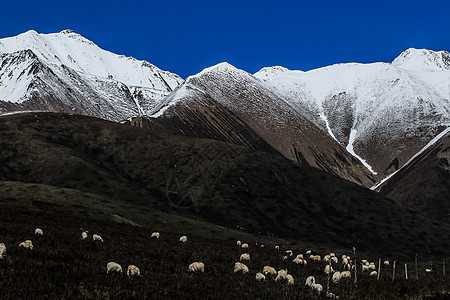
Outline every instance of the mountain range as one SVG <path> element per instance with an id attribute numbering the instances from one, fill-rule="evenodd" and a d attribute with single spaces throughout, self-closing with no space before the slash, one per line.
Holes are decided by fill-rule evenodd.
<path id="1" fill-rule="evenodd" d="M 418 177 L 429 169 L 423 169 L 411 178 L 414 168 L 425 165 L 423 153 L 430 153 L 427 157 L 440 175 L 426 185 L 430 189 L 437 184 L 442 185 L 443 199 L 448 195 L 448 181 L 441 182 L 436 178 L 448 178 L 446 143 L 449 135 L 446 130 L 450 127 L 450 52 L 409 48 L 390 63 L 381 62 L 368 64 L 351 63 L 339 64 L 305 72 L 277 66 L 264 68 L 252 75 L 227 63 L 220 63 L 184 80 L 177 75 L 160 69 L 148 62 L 108 52 L 70 29 L 58 33 L 40 34 L 33 31 L 0 40 L 0 114 L 28 111 L 46 111 L 88 115 L 120 123 L 133 117 L 150 118 L 150 126 L 158 126 L 168 133 L 190 137 L 214 139 L 283 157 L 305 164 L 379 192 L 414 209 L 422 210 L 430 216 L 441 219 L 450 219 L 435 212 L 447 207 L 446 200 L 440 200 L 439 205 L 430 205 L 431 197 L 420 198 L 424 193 L 417 187 Z M 431 140 L 439 136 L 433 147 L 424 149 Z M 409 193 L 402 192 L 408 187 Z"/>

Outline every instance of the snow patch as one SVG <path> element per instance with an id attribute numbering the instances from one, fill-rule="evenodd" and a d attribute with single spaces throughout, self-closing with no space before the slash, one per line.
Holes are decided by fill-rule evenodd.
<path id="1" fill-rule="evenodd" d="M 369 171 L 375 175 L 377 175 L 377 171 L 376 173 L 369 164 L 362 158 L 355 153 L 353 148 L 353 144 L 356 138 L 357 130 L 353 129 L 352 128 L 350 134 L 349 138 L 349 142 L 346 148 L 346 150 L 361 162 Z"/>

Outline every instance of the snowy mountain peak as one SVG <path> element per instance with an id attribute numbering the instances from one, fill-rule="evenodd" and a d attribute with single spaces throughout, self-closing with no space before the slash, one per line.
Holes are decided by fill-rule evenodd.
<path id="1" fill-rule="evenodd" d="M 425 49 L 421 49 L 409 48 L 401 53 L 392 63 L 394 66 L 406 69 L 417 70 L 435 71 L 450 70 L 450 53 L 446 51 L 434 51 Z"/>
<path id="2" fill-rule="evenodd" d="M 289 69 L 281 66 L 273 66 L 271 67 L 265 67 L 260 70 L 254 74 L 255 77 L 263 81 L 266 81 L 271 79 L 283 73 L 291 71 Z"/>

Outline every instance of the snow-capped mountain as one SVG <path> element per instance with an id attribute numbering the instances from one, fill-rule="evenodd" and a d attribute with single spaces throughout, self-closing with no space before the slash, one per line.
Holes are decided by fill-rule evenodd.
<path id="1" fill-rule="evenodd" d="M 248 73 L 238 69 L 227 63 L 222 63 L 206 69 L 196 75 L 187 78 L 185 82 L 165 99 L 160 105 L 156 107 L 154 117 L 165 120 L 164 124 L 176 123 L 181 132 L 202 137 L 222 139 L 233 143 L 254 146 L 247 140 L 249 136 L 258 136 L 287 158 L 303 162 L 339 176 L 366 186 L 375 180 L 358 160 L 352 156 L 336 141 L 297 111 L 283 99 L 268 88 L 259 80 Z"/>
<path id="2" fill-rule="evenodd" d="M 358 158 L 381 179 L 404 163 L 443 129 L 450 125 L 450 54 L 444 51 L 436 52 L 428 50 L 408 49 L 402 53 L 391 63 L 381 63 L 363 64 L 351 63 L 334 65 L 306 72 L 298 71 L 288 71 L 284 69 L 280 72 L 280 67 L 265 68 L 255 74 L 267 88 L 284 100 L 298 112 L 331 136 Z"/>
<path id="3" fill-rule="evenodd" d="M 162 70 L 147 62 L 109 52 L 100 48 L 92 42 L 70 30 L 65 30 L 58 33 L 44 34 L 39 34 L 34 31 L 29 31 L 14 37 L 0 39 L 0 113 L 11 110 L 43 109 L 44 110 L 72 112 L 91 115 L 116 121 L 122 120 L 135 115 L 145 114 L 183 81 L 178 75 Z"/>

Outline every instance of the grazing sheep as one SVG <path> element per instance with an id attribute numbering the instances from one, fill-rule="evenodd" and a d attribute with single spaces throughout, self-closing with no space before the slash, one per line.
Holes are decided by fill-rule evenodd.
<path id="1" fill-rule="evenodd" d="M 245 253 L 240 256 L 240 261 L 247 260 L 245 261 L 250 261 L 250 257 L 249 253 Z"/>
<path id="2" fill-rule="evenodd" d="M 101 236 L 96 234 L 94 234 L 93 237 L 93 241 L 98 241 L 96 240 L 103 242 L 104 242 Z"/>
<path id="3" fill-rule="evenodd" d="M 293 261 L 293 263 L 298 264 L 303 264 L 303 260 L 299 258 L 295 258 Z"/>
<path id="4" fill-rule="evenodd" d="M 39 228 L 36 228 L 35 231 L 35 235 L 43 235 L 43 230 Z"/>
<path id="5" fill-rule="evenodd" d="M 204 267 L 205 269 L 204 263 L 200 262 L 194 262 L 189 265 L 188 270 L 191 272 L 202 271 L 200 272 L 204 273 Z"/>
<path id="6" fill-rule="evenodd" d="M 246 243 L 242 244 L 241 248 L 244 249 L 248 249 L 249 247 L 250 246 Z"/>
<path id="7" fill-rule="evenodd" d="M 24 247 L 24 248 L 32 250 L 33 249 L 33 245 L 31 240 L 27 240 L 19 244 L 19 247 Z"/>
<path id="8" fill-rule="evenodd" d="M 324 273 L 327 274 L 333 273 L 334 270 L 333 269 L 330 265 L 326 265 L 324 269 Z"/>
<path id="9" fill-rule="evenodd" d="M 332 277 L 333 284 L 334 282 L 335 284 L 339 282 L 341 278 L 342 277 L 340 272 L 335 272 Z"/>
<path id="10" fill-rule="evenodd" d="M 84 241 L 88 236 L 88 233 L 89 232 L 85 231 L 81 233 L 81 237 Z"/>
<path id="11" fill-rule="evenodd" d="M 345 257 L 343 257 L 342 260 L 342 264 L 345 265 L 349 263 L 348 259 Z"/>
<path id="12" fill-rule="evenodd" d="M 323 261 L 328 262 L 330 261 L 331 257 L 330 255 L 325 255 Z"/>
<path id="13" fill-rule="evenodd" d="M 313 287 L 311 288 L 315 290 L 320 294 L 323 290 L 323 289 L 322 285 L 318 284 L 314 284 L 310 287 Z"/>
<path id="14" fill-rule="evenodd" d="M 113 262 L 109 262 L 107 265 L 107 273 L 109 273 L 111 271 L 119 272 L 122 273 L 122 268 L 120 264 Z"/>
<path id="15" fill-rule="evenodd" d="M 179 240 L 180 242 L 185 243 L 187 242 L 187 236 L 181 236 Z"/>
<path id="16" fill-rule="evenodd" d="M 275 268 L 268 266 L 264 266 L 263 271 L 264 275 L 270 274 L 273 275 L 277 275 L 277 270 L 276 272 Z"/>
<path id="17" fill-rule="evenodd" d="M 159 239 L 160 235 L 160 233 L 158 232 L 154 232 L 151 234 L 151 238 L 155 238 Z"/>
<path id="18" fill-rule="evenodd" d="M 360 261 L 362 262 L 360 263 L 366 264 L 367 263 L 368 265 L 368 261 L 364 259 Z"/>
<path id="19" fill-rule="evenodd" d="M 369 265 L 369 270 L 376 270 L 376 267 L 374 263 L 372 261 Z"/>
<path id="20" fill-rule="evenodd" d="M 278 274 L 275 280 L 275 281 L 284 280 L 282 279 L 287 279 L 288 274 L 287 270 L 282 269 L 278 271 Z"/>
<path id="21" fill-rule="evenodd" d="M 6 250 L 6 245 L 4 243 L 0 243 L 0 259 L 3 259 L 4 254 L 5 256 Z"/>
<path id="22" fill-rule="evenodd" d="M 140 276 L 140 272 L 139 268 L 134 265 L 129 265 L 127 269 L 127 276 L 131 277 L 136 276 Z"/>
<path id="23" fill-rule="evenodd" d="M 284 252 L 290 256 L 293 256 L 293 251 L 291 250 L 287 250 Z"/>
<path id="24" fill-rule="evenodd" d="M 362 272 L 366 271 L 370 271 L 369 266 L 367 265 L 362 265 Z"/>
<path id="25" fill-rule="evenodd" d="M 316 261 L 321 261 L 321 256 L 317 255 L 312 255 L 314 256 L 310 256 L 310 259 Z"/>
<path id="26" fill-rule="evenodd" d="M 241 271 L 242 271 L 243 274 L 245 274 L 249 272 L 249 271 L 248 267 L 244 264 L 240 262 L 236 262 L 234 268 L 234 273 Z"/>
<path id="27" fill-rule="evenodd" d="M 239 239 L 236 243 L 237 246 L 241 246 L 241 241 Z"/>
<path id="28" fill-rule="evenodd" d="M 302 259 L 304 258 L 303 255 L 303 254 L 299 254 L 295 257 L 297 258 Z"/>
<path id="29" fill-rule="evenodd" d="M 289 256 L 283 256 L 282 260 L 285 261 L 287 261 L 288 257 Z"/>
<path id="30" fill-rule="evenodd" d="M 332 257 L 335 257 L 335 253 L 330 253 L 331 258 Z"/>
<path id="31" fill-rule="evenodd" d="M 294 285 L 294 279 L 292 275 L 288 274 L 286 277 L 289 285 Z"/>
<path id="32" fill-rule="evenodd" d="M 266 247 L 262 244 L 261 247 L 262 248 Z"/>
<path id="33" fill-rule="evenodd" d="M 385 260 L 387 261 L 384 261 L 384 265 L 387 266 L 389 266 L 390 265 L 389 261 Z"/>
<path id="34" fill-rule="evenodd" d="M 351 272 L 349 271 L 344 271 L 339 275 L 341 275 L 341 279 L 344 278 L 351 278 Z"/>
<path id="35" fill-rule="evenodd" d="M 280 248 L 277 244 L 275 247 L 276 250 L 279 250 Z"/>
<path id="36" fill-rule="evenodd" d="M 377 271 L 372 271 L 370 274 L 370 276 L 377 276 L 378 272 L 377 274 Z"/>
<path id="37" fill-rule="evenodd" d="M 265 275 L 261 274 L 263 273 L 258 272 L 256 275 L 256 277 L 255 277 L 257 281 L 265 281 L 266 278 Z"/>
<path id="38" fill-rule="evenodd" d="M 428 267 L 425 271 L 428 273 L 432 272 L 432 269 L 428 269 Z"/>
<path id="39" fill-rule="evenodd" d="M 338 258 L 335 256 L 334 255 L 331 259 L 333 262 L 337 264 L 338 262 Z"/>
<path id="40" fill-rule="evenodd" d="M 311 255 L 312 251 L 311 253 L 311 250 L 308 250 L 306 253 L 306 255 Z"/>
<path id="41" fill-rule="evenodd" d="M 306 285 L 312 287 L 312 286 L 315 282 L 315 280 L 314 276 L 310 276 L 308 277 L 307 278 L 305 284 Z"/>

